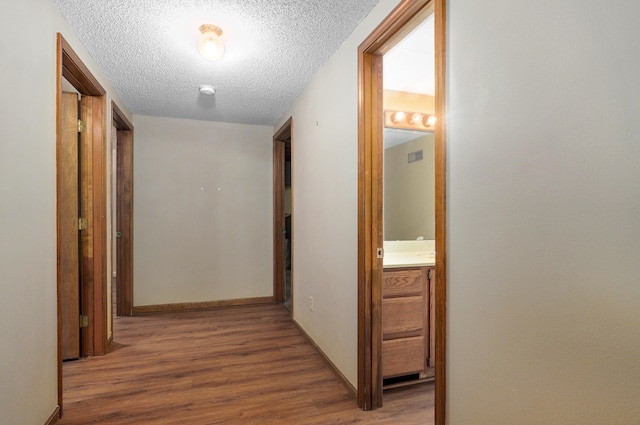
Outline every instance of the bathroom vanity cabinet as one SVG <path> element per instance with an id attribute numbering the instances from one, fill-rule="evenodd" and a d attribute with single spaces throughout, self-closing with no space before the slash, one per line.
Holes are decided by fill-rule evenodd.
<path id="1" fill-rule="evenodd" d="M 385 268 L 383 272 L 383 296 L 382 309 L 383 349 L 382 366 L 383 378 L 393 378 L 407 376 L 409 381 L 420 381 L 433 377 L 434 353 L 434 295 L 435 275 L 433 267 L 419 266 L 421 267 L 407 267 Z"/>

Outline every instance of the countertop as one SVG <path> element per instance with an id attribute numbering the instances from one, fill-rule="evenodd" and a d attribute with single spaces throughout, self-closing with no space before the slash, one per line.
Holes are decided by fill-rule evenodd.
<path id="1" fill-rule="evenodd" d="M 383 260 L 383 267 L 386 268 L 415 267 L 428 266 L 435 266 L 435 256 L 425 252 L 426 253 L 385 253 Z"/>
<path id="2" fill-rule="evenodd" d="M 431 267 L 435 265 L 435 240 L 423 240 L 421 241 L 384 241 L 384 247 L 383 268 L 389 268 L 414 267 Z"/>

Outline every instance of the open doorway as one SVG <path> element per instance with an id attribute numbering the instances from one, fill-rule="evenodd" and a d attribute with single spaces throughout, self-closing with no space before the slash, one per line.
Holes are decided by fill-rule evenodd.
<path id="1" fill-rule="evenodd" d="M 273 144 L 274 224 L 274 299 L 276 303 L 281 303 L 293 314 L 293 202 L 293 158 L 292 154 L 293 140 L 293 120 L 290 118 L 276 133 L 273 138 Z"/>
<path id="2" fill-rule="evenodd" d="M 383 143 L 383 223 L 382 344 L 382 372 L 384 393 L 400 386 L 417 386 L 426 397 L 433 397 L 434 385 L 423 385 L 434 380 L 435 370 L 434 335 L 435 207 L 434 131 L 435 127 L 434 28 L 433 8 L 431 4 L 420 17 L 418 25 L 383 55 L 383 108 L 384 120 Z"/>
<path id="3" fill-rule="evenodd" d="M 114 147 L 112 157 L 114 171 L 112 177 L 114 195 L 112 199 L 112 220 L 113 224 L 112 235 L 113 253 L 112 260 L 114 272 L 112 276 L 115 280 L 112 290 L 115 297 L 116 313 L 119 316 L 131 316 L 133 312 L 133 132 L 133 126 L 116 104 L 112 101 L 112 117 L 114 133 Z"/>
<path id="4" fill-rule="evenodd" d="M 429 314 L 422 310 L 422 318 L 429 321 L 422 324 L 433 338 L 433 345 L 418 339 L 409 341 L 419 355 L 433 352 L 424 358 L 427 368 L 435 368 L 435 424 L 444 425 L 445 389 L 445 325 L 446 285 L 445 142 L 444 131 L 445 103 L 444 99 L 445 19 L 445 0 L 406 0 L 401 2 L 359 47 L 359 188 L 358 307 L 358 403 L 361 408 L 367 410 L 379 408 L 383 403 L 384 349 L 383 315 L 384 237 L 383 187 L 384 178 L 384 153 L 383 56 L 387 53 L 429 16 L 433 15 L 435 47 L 435 86 L 432 112 L 422 111 L 419 121 L 433 126 L 434 139 L 435 221 L 435 275 L 415 270 L 399 279 L 404 282 L 416 282 L 415 288 L 423 287 L 418 295 L 423 298 L 422 303 L 429 307 Z M 412 367 L 421 372 L 422 362 L 418 361 Z M 434 115 L 438 121 L 429 123 L 427 115 Z M 410 161 L 412 153 L 415 160 L 419 155 L 408 151 Z M 418 282 L 427 282 L 429 286 L 423 286 Z"/>
<path id="5" fill-rule="evenodd" d="M 67 270 L 78 270 L 79 296 L 78 300 L 80 317 L 71 318 L 67 325 L 80 329 L 80 357 L 103 355 L 108 344 L 106 316 L 107 295 L 106 274 L 106 201 L 106 155 L 105 130 L 106 118 L 105 91 L 62 36 L 57 34 L 57 65 L 56 76 L 57 98 L 57 132 L 56 139 L 57 161 L 57 246 L 58 268 L 57 287 L 59 296 L 57 301 L 58 319 L 58 404 L 62 415 L 63 390 L 62 381 L 63 339 L 66 323 L 62 318 L 68 314 L 63 311 L 68 304 L 65 299 L 65 269 L 59 266 L 65 263 Z M 80 93 L 80 121 L 75 121 L 75 131 L 72 113 L 65 118 L 65 109 L 73 110 L 72 101 Z M 64 198 L 75 191 L 78 205 L 63 209 Z M 70 96 L 63 94 L 63 78 L 77 91 Z M 79 150 L 64 153 L 71 143 L 81 145 Z M 75 186 L 67 186 L 65 181 L 69 176 L 76 181 Z M 66 121 L 71 138 L 64 137 Z M 69 99 L 69 109 L 62 106 L 65 98 Z M 74 245 L 76 250 L 66 249 Z"/>

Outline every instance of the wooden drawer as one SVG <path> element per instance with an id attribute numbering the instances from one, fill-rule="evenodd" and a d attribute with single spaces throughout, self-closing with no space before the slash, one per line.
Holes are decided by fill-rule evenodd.
<path id="1" fill-rule="evenodd" d="M 382 372 L 384 378 L 399 376 L 417 373 L 423 373 L 425 369 L 425 348 L 424 339 L 421 335 L 420 337 L 405 338 L 383 341 L 383 353 Z"/>
<path id="2" fill-rule="evenodd" d="M 382 317 L 383 339 L 399 338 L 403 337 L 423 335 L 425 323 L 425 304 L 422 295 L 418 296 L 404 297 L 385 299 L 383 301 L 383 312 Z"/>
<path id="3" fill-rule="evenodd" d="M 383 290 L 382 288 L 383 298 L 412 295 L 419 295 L 423 293 L 424 289 L 424 284 L 425 278 L 423 268 L 414 268 L 412 269 L 407 269 L 387 270 L 383 271 Z"/>

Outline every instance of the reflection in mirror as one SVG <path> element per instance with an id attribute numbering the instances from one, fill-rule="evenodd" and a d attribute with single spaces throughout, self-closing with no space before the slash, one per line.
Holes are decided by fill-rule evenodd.
<path id="1" fill-rule="evenodd" d="M 434 126 L 435 114 L 434 18 L 430 15 L 401 41 L 383 56 L 383 100 L 385 113 L 384 146 L 384 208 L 384 241 L 435 239 L 435 189 Z"/>
<path id="2" fill-rule="evenodd" d="M 430 132 L 390 128 L 385 128 L 384 135 L 385 150 L 384 155 L 384 240 L 415 240 L 421 238 L 428 240 L 435 240 L 435 181 L 434 134 Z"/>

